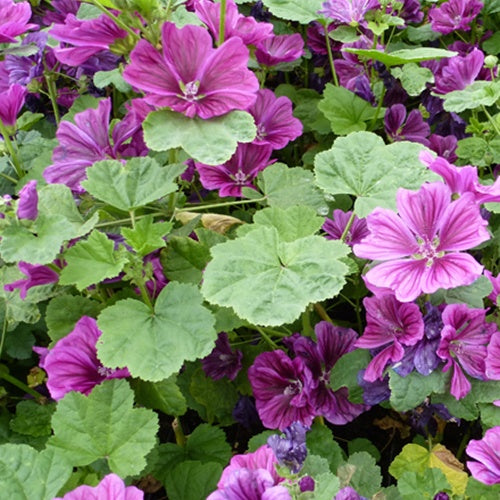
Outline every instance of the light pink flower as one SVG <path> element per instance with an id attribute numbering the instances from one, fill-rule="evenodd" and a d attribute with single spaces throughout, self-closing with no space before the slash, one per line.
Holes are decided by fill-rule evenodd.
<path id="1" fill-rule="evenodd" d="M 471 440 L 467 446 L 466 453 L 478 461 L 467 461 L 467 466 L 471 472 L 473 477 L 479 481 L 488 485 L 500 484 L 500 426 L 495 426 L 485 432 L 483 439 L 479 440 Z"/>
<path id="2" fill-rule="evenodd" d="M 0 0 L 0 43 L 11 43 L 16 42 L 16 36 L 23 34 L 26 31 L 32 29 L 38 29 L 38 24 L 28 24 L 32 14 L 30 3 L 26 1 L 20 2 L 16 2 L 12 0 Z"/>
<path id="3" fill-rule="evenodd" d="M 86 485 L 82 485 L 64 495 L 64 497 L 57 497 L 53 500 L 143 500 L 144 494 L 142 491 L 134 486 L 126 486 L 122 479 L 115 474 L 107 474 L 97 486 L 93 487 Z"/>
<path id="4" fill-rule="evenodd" d="M 274 66 L 281 63 L 291 62 L 301 57 L 304 53 L 304 42 L 301 35 L 298 33 L 290 35 L 275 35 L 265 39 L 258 43 L 255 53 L 255 57 L 260 64 L 268 66 Z"/>

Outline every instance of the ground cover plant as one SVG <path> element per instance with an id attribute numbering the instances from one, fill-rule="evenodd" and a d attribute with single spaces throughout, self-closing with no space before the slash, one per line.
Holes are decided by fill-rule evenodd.
<path id="1" fill-rule="evenodd" d="M 78 0 L 26 1 L 0 0 L 0 325 L 0 486 L 3 498 L 54 499 L 365 499 L 492 499 L 500 497 L 500 177 L 500 81 L 497 55 L 500 51 L 500 2 L 496 0 L 220 0 Z"/>

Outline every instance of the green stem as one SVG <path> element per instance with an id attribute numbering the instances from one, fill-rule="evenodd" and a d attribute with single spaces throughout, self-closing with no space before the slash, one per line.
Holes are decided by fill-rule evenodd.
<path id="1" fill-rule="evenodd" d="M 57 91 L 54 79 L 52 75 L 47 75 L 46 78 L 47 87 L 49 98 L 51 102 L 54 114 L 55 121 L 57 126 L 59 125 L 60 121 L 60 115 L 58 106 L 57 101 Z"/>
<path id="2" fill-rule="evenodd" d="M 339 87 L 339 83 L 338 79 L 334 65 L 333 56 L 331 48 L 328 28 L 328 24 L 325 24 L 324 26 L 326 43 L 328 58 L 332 74 L 333 79 L 335 86 Z"/>
<path id="3" fill-rule="evenodd" d="M 264 330 L 259 327 L 255 325 L 254 326 L 254 327 L 261 335 L 264 340 L 274 349 L 278 349 L 278 347 L 276 343 L 264 332 Z"/>
<path id="4" fill-rule="evenodd" d="M 484 105 L 481 105 L 481 107 L 483 111 L 486 115 L 489 121 L 497 134 L 500 135 L 500 130 L 496 124 L 492 117 L 489 113 Z"/>
<path id="5" fill-rule="evenodd" d="M 151 311 L 153 314 L 154 312 L 154 308 L 144 283 L 144 279 L 139 282 L 137 279 L 136 283 L 140 291 L 142 299 Z"/>
<path id="6" fill-rule="evenodd" d="M 224 42 L 225 32 L 225 28 L 226 6 L 226 0 L 221 0 L 220 5 L 220 12 L 219 29 L 218 46 L 222 45 Z"/>
<path id="7" fill-rule="evenodd" d="M 354 221 L 355 215 L 354 209 L 341 236 L 340 241 L 345 242 L 345 240 Z"/>
<path id="8" fill-rule="evenodd" d="M 111 221 L 99 223 L 95 225 L 95 228 L 100 228 L 112 226 L 131 222 L 131 217 L 124 219 L 118 219 Z M 153 217 L 157 216 L 161 216 L 165 217 L 165 214 L 162 212 L 153 212 L 155 213 L 146 214 L 138 216 L 135 216 L 134 220 L 136 222 L 141 219 L 148 216 L 152 215 Z"/>
<path id="9" fill-rule="evenodd" d="M 2 121 L 0 119 L 0 133 L 3 137 L 6 148 L 11 158 L 12 163 L 17 175 L 20 180 L 25 174 L 20 165 L 19 159 L 9 135 L 8 131 Z"/>
<path id="10" fill-rule="evenodd" d="M 220 203 L 201 205 L 198 204 L 190 206 L 186 206 L 185 208 L 175 210 L 176 213 L 181 212 L 187 212 L 215 208 L 229 206 L 244 204 L 251 203 L 256 203 L 267 200 L 267 197 L 260 197 L 262 198 L 252 199 L 238 200 Z"/>
<path id="11" fill-rule="evenodd" d="M 37 399 L 42 399 L 43 397 L 42 395 L 27 385 L 16 378 L 7 373 L 0 372 L 0 378 L 10 383 L 26 393 L 31 395 Z"/>
<path id="12" fill-rule="evenodd" d="M 133 30 L 117 17 L 113 14 L 103 5 L 97 0 L 91 0 L 87 3 L 90 3 L 94 5 L 106 15 L 114 21 L 118 26 L 124 30 L 136 40 L 140 40 L 140 36 L 136 34 Z"/>
<path id="13" fill-rule="evenodd" d="M 381 110 L 386 91 L 385 85 L 382 89 L 382 92 L 376 109 L 375 114 L 370 123 L 369 130 L 373 130 L 376 120 L 377 120 Z"/>
<path id="14" fill-rule="evenodd" d="M 3 351 L 3 349 L 4 343 L 7 331 L 7 314 L 4 314 L 4 316 L 2 328 L 2 335 L 0 341 L 0 359 Z"/>
<path id="15" fill-rule="evenodd" d="M 134 210 L 130 210 L 129 212 L 130 216 L 130 220 L 132 228 L 133 229 L 135 229 L 136 225 L 135 212 Z"/>
<path id="16" fill-rule="evenodd" d="M 15 184 L 17 184 L 17 179 L 14 178 L 2 172 L 0 172 L 0 176 L 11 182 Z"/>
<path id="17" fill-rule="evenodd" d="M 321 304 L 317 303 L 315 303 L 314 306 L 315 309 L 318 314 L 322 319 L 331 323 L 334 324 L 333 320 L 330 317 L 327 313 L 326 311 Z"/>
<path id="18" fill-rule="evenodd" d="M 301 317 L 302 323 L 302 330 L 303 335 L 310 337 L 314 336 L 313 335 L 313 330 L 310 319 L 310 312 L 311 308 L 309 305 L 306 310 L 302 313 Z"/>
<path id="19" fill-rule="evenodd" d="M 177 445 L 184 447 L 186 443 L 186 438 L 183 431 L 181 424 L 178 418 L 179 417 L 175 417 L 171 425 L 174 432 L 175 437 Z"/>

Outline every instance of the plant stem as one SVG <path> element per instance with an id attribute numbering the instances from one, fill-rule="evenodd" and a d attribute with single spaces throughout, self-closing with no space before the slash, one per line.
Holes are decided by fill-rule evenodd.
<path id="1" fill-rule="evenodd" d="M 4 343 L 7 331 L 7 314 L 4 314 L 4 316 L 2 328 L 2 333 L 0 341 L 0 359 L 3 351 L 3 349 Z"/>
<path id="2" fill-rule="evenodd" d="M 500 130 L 496 124 L 492 117 L 484 105 L 481 105 L 481 107 L 483 111 L 486 115 L 490 123 L 494 129 L 497 134 L 500 135 Z"/>
<path id="3" fill-rule="evenodd" d="M 57 91 L 54 80 L 53 75 L 48 74 L 45 79 L 47 84 L 48 95 L 51 102 L 54 114 L 55 121 L 57 126 L 59 126 L 60 120 L 60 116 L 59 109 L 57 103 Z"/>
<path id="4" fill-rule="evenodd" d="M 218 46 L 222 45 L 224 43 L 225 31 L 225 27 L 226 5 L 226 0 L 221 0 L 220 5 L 220 12 L 219 29 Z"/>
<path id="5" fill-rule="evenodd" d="M 278 347 L 276 343 L 264 332 L 264 330 L 259 327 L 255 325 L 252 327 L 255 328 L 261 335 L 264 340 L 274 349 L 278 349 Z"/>
<path id="6" fill-rule="evenodd" d="M 334 324 L 333 320 L 330 317 L 326 311 L 320 303 L 315 303 L 314 306 L 315 309 L 318 314 L 322 319 L 331 323 Z"/>
<path id="7" fill-rule="evenodd" d="M 132 228 L 133 229 L 135 229 L 136 225 L 135 212 L 134 210 L 130 210 L 129 212 L 130 216 L 130 220 Z"/>
<path id="8" fill-rule="evenodd" d="M 183 431 L 181 424 L 178 418 L 179 417 L 175 417 L 171 425 L 174 432 L 175 437 L 177 445 L 184 447 L 186 443 L 186 438 Z"/>
<path id="9" fill-rule="evenodd" d="M 38 400 L 44 397 L 39 393 L 27 385 L 16 378 L 7 373 L 0 371 L 0 378 L 8 382 L 17 387 L 26 393 L 29 394 Z"/>
<path id="10" fill-rule="evenodd" d="M 326 43 L 328 58 L 332 74 L 333 79 L 335 86 L 339 87 L 339 83 L 338 79 L 334 65 L 333 56 L 331 48 L 328 28 L 328 24 L 325 24 L 324 27 Z"/>
<path id="11" fill-rule="evenodd" d="M 91 0 L 87 3 L 90 3 L 94 5 L 106 15 L 114 21 L 118 26 L 124 30 L 136 40 L 140 40 L 140 36 L 138 35 L 128 26 L 116 16 L 112 13 L 103 5 L 97 0 Z"/>
<path id="12" fill-rule="evenodd" d="M 7 129 L 0 119 L 0 133 L 3 137 L 6 148 L 11 158 L 12 163 L 17 175 L 20 180 L 25 174 L 20 165 L 19 159 L 11 140 Z"/>
<path id="13" fill-rule="evenodd" d="M 344 243 L 346 238 L 353 223 L 354 222 L 355 214 L 354 210 L 353 210 L 350 217 L 342 234 L 340 240 L 341 241 Z"/>
<path id="14" fill-rule="evenodd" d="M 238 200 L 220 203 L 201 205 L 198 204 L 186 206 L 185 208 L 175 210 L 176 213 L 181 212 L 187 212 L 201 210 L 216 208 L 221 207 L 237 205 L 251 203 L 256 203 L 267 200 L 267 197 L 260 197 L 262 198 L 252 199 Z"/>
<path id="15" fill-rule="evenodd" d="M 142 298 L 146 305 L 148 306 L 152 313 L 154 313 L 154 308 L 144 283 L 144 279 L 139 282 L 139 280 L 135 281 L 140 291 L 141 295 Z"/>

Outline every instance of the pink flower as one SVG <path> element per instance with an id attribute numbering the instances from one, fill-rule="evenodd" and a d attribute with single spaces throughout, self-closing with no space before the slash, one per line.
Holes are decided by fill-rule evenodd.
<path id="1" fill-rule="evenodd" d="M 467 461 L 467 466 L 471 472 L 473 477 L 479 481 L 488 485 L 500 484 L 500 457 L 499 453 L 500 447 L 500 426 L 495 426 L 485 432 L 483 439 L 479 440 L 471 440 L 467 446 L 466 451 L 467 455 L 479 461 Z"/>
<path id="2" fill-rule="evenodd" d="M 255 57 L 260 64 L 267 66 L 274 66 L 281 63 L 291 62 L 301 57 L 304 53 L 304 42 L 301 35 L 298 33 L 290 35 L 274 35 L 259 42 L 255 52 Z"/>
<path id="3" fill-rule="evenodd" d="M 53 500 L 143 500 L 144 494 L 142 491 L 134 486 L 126 486 L 122 479 L 115 474 L 111 473 L 104 477 L 98 485 L 94 487 L 86 485 L 82 485 L 64 495 L 64 497 L 57 497 Z"/>
<path id="4" fill-rule="evenodd" d="M 490 380 L 500 380 L 500 332 L 494 332 L 487 347 L 487 356 L 485 362 L 485 371 L 486 377 Z"/>
<path id="5" fill-rule="evenodd" d="M 162 53 L 158 52 L 153 46 L 144 40 L 140 41 L 130 55 L 131 62 L 124 71 L 124 77 L 126 81 L 137 88 L 147 92 L 145 99 L 148 103 L 158 107 L 169 107 L 191 118 L 197 116 L 207 119 L 222 115 L 236 109 L 246 109 L 254 103 L 259 85 L 256 77 L 247 67 L 249 52 L 239 37 L 234 37 L 226 41 L 216 49 L 212 48 L 212 39 L 206 30 L 199 26 L 188 25 L 180 29 L 170 22 L 166 22 L 162 28 Z"/>
<path id="6" fill-rule="evenodd" d="M 38 29 L 38 24 L 28 24 L 32 14 L 30 3 L 26 1 L 20 2 L 16 2 L 12 0 L 0 0 L 0 43 L 11 43 L 16 42 L 16 36 L 23 34 L 26 31 L 32 29 Z"/>
<path id="7" fill-rule="evenodd" d="M 102 333 L 98 328 L 96 320 L 84 315 L 76 324 L 72 332 L 58 341 L 46 354 L 42 352 L 42 360 L 40 365 L 47 373 L 48 377 L 47 386 L 53 399 L 58 400 L 63 398 L 65 394 L 71 391 L 77 391 L 87 395 L 91 392 L 94 387 L 105 380 L 116 378 L 125 378 L 131 376 L 127 368 L 115 369 L 104 367 L 97 357 L 96 344 Z"/>
<path id="8" fill-rule="evenodd" d="M 3 92 L 0 92 L 0 102 L 2 103 L 0 107 L 0 121 L 2 121 L 3 125 L 7 127 L 14 127 L 16 124 L 18 114 L 24 104 L 27 92 L 26 88 L 16 83 L 16 84 L 11 85 L 9 89 Z"/>
<path id="9" fill-rule="evenodd" d="M 451 304 L 446 307 L 441 315 L 444 326 L 441 332 L 441 340 L 437 350 L 438 357 L 446 361 L 443 371 L 447 371 L 453 367 L 451 383 L 451 393 L 457 400 L 462 398 L 470 392 L 471 385 L 465 376 L 464 371 L 471 376 L 478 379 L 485 380 L 486 376 L 485 360 L 487 356 L 487 346 L 492 335 L 496 333 L 498 336 L 496 325 L 485 321 L 486 310 L 480 309 L 473 309 L 464 304 Z"/>
<path id="10" fill-rule="evenodd" d="M 484 274 L 489 280 L 493 287 L 493 289 L 488 298 L 496 305 L 498 301 L 498 297 L 500 293 L 500 274 L 495 277 L 493 275 L 489 270 L 484 270 Z"/>
<path id="11" fill-rule="evenodd" d="M 38 194 L 36 189 L 37 185 L 37 180 L 32 180 L 27 183 L 19 192 L 19 196 L 16 215 L 19 219 L 36 220 L 38 213 Z"/>
<path id="12" fill-rule="evenodd" d="M 58 273 L 46 266 L 42 265 L 34 265 L 22 261 L 18 263 L 18 267 L 21 272 L 27 276 L 27 278 L 19 280 L 9 284 L 4 284 L 4 289 L 10 293 L 19 287 L 20 292 L 20 298 L 25 300 L 29 289 L 33 287 L 55 283 L 58 281 L 59 277 Z"/>
<path id="13" fill-rule="evenodd" d="M 327 17 L 339 22 L 352 25 L 365 24 L 364 17 L 367 11 L 380 7 L 379 0 L 328 0 L 322 4 L 322 9 L 318 12 Z"/>
<path id="14" fill-rule="evenodd" d="M 421 112 L 417 109 L 412 110 L 408 115 L 404 104 L 395 104 L 386 110 L 384 118 L 384 123 L 386 132 L 392 141 L 402 141 L 406 140 L 420 143 L 428 146 L 430 141 L 426 140 L 430 133 L 430 127 L 423 119 Z"/>
<path id="15" fill-rule="evenodd" d="M 362 258 L 383 261 L 368 271 L 364 278 L 372 286 L 393 289 L 397 299 L 402 302 L 412 302 L 422 293 L 433 293 L 440 288 L 447 289 L 470 284 L 478 278 L 483 268 L 472 256 L 461 251 L 472 248 L 489 239 L 489 234 L 486 228 L 487 222 L 481 216 L 472 194 L 467 193 L 452 202 L 450 189 L 442 183 L 437 182 L 423 185 L 417 192 L 399 188 L 397 195 L 397 206 L 399 215 L 390 210 L 378 208 L 367 217 L 367 222 L 370 233 L 363 241 L 353 247 L 355 255 Z"/>
<path id="16" fill-rule="evenodd" d="M 480 12 L 484 4 L 477 0 L 450 0 L 436 7 L 432 7 L 429 12 L 429 17 L 432 29 L 437 32 L 444 34 L 448 34 L 456 30 L 470 31 L 470 24 Z"/>

